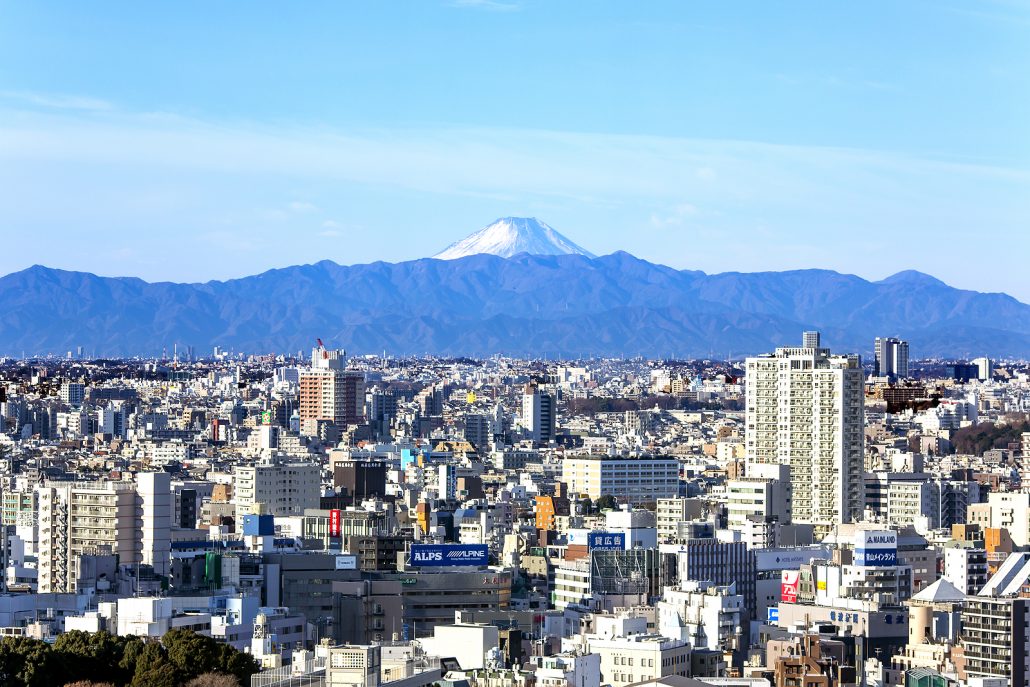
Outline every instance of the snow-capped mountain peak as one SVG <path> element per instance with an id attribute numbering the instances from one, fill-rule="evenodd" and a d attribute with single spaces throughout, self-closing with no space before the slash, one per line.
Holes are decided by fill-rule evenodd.
<path id="1" fill-rule="evenodd" d="M 437 259 L 450 260 L 485 253 L 507 258 L 522 253 L 541 255 L 579 254 L 591 258 L 595 256 L 556 231 L 548 225 L 533 218 L 505 217 L 453 244 L 443 251 L 433 257 Z"/>

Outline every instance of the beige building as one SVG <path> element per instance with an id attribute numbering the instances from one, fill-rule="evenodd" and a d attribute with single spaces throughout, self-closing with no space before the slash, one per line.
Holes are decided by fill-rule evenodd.
<path id="1" fill-rule="evenodd" d="M 235 496 L 237 529 L 241 525 L 243 516 L 254 512 L 255 504 L 264 504 L 264 512 L 276 516 L 289 516 L 304 515 L 305 509 L 319 509 L 321 490 L 321 469 L 318 464 L 305 462 L 283 462 L 277 459 L 272 459 L 250 466 L 235 466 L 233 492 Z"/>
<path id="2" fill-rule="evenodd" d="M 679 494 L 679 461 L 670 457 L 647 457 L 633 458 L 602 456 L 578 456 L 565 458 L 562 462 L 562 481 L 567 485 L 572 495 L 585 494 L 595 501 L 605 494 L 613 496 L 621 503 L 633 504 L 675 497 Z"/>
<path id="3" fill-rule="evenodd" d="M 50 483 L 35 488 L 38 510 L 38 593 L 76 591 L 77 560 L 80 555 L 105 553 L 116 554 L 121 565 L 138 563 L 152 565 L 157 574 L 167 574 L 170 561 L 171 500 L 169 475 L 165 473 L 142 473 L 139 486 L 130 482 L 98 482 Z"/>
<path id="4" fill-rule="evenodd" d="M 586 651 L 600 656 L 601 683 L 617 687 L 670 675 L 688 676 L 691 671 L 691 646 L 683 641 L 648 633 L 646 627 L 646 619 L 642 617 L 626 618 L 622 617 L 612 618 L 597 616 L 597 633 L 584 638 Z"/>
<path id="5" fill-rule="evenodd" d="M 864 425 L 864 376 L 858 356 L 830 356 L 830 350 L 817 346 L 795 348 L 778 348 L 774 354 L 748 358 L 746 363 L 747 401 L 745 440 L 748 462 L 789 465 L 792 485 L 791 516 L 793 522 L 812 524 L 823 534 L 838 524 L 852 522 L 861 517 L 863 503 Z M 818 343 L 818 336 L 810 336 L 807 343 Z"/>

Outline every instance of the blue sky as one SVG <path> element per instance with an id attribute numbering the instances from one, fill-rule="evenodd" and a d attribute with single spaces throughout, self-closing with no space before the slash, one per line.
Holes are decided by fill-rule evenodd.
<path id="1" fill-rule="evenodd" d="M 157 280 L 201 281 L 327 258 L 343 264 L 424 257 L 503 215 L 535 215 L 598 255 L 624 249 L 648 260 L 710 272 L 826 267 L 876 280 L 903 269 L 919 269 L 963 288 L 1006 292 L 1030 302 L 1026 268 L 1030 247 L 1030 4 L 1023 2 L 943 2 L 791 3 L 428 1 L 406 3 L 0 3 L 0 274 L 36 264 Z"/>

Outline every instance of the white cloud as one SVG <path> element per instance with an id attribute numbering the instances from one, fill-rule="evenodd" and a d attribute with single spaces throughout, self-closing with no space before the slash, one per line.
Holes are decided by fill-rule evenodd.
<path id="1" fill-rule="evenodd" d="M 296 213 L 307 213 L 315 211 L 318 209 L 316 205 L 308 202 L 298 201 L 289 202 L 289 209 Z"/>
<path id="2" fill-rule="evenodd" d="M 651 213 L 651 224 L 657 228 L 680 226 L 684 224 L 687 218 L 696 216 L 699 211 L 695 205 L 688 203 L 680 203 L 673 209 L 671 213 L 662 214 L 656 213 Z"/>

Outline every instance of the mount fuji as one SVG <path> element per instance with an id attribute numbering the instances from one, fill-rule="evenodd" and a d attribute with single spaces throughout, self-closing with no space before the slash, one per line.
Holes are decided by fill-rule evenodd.
<path id="1" fill-rule="evenodd" d="M 897 336 L 911 342 L 917 357 L 971 358 L 982 355 L 1030 359 L 1030 306 L 1007 295 L 956 289 L 929 275 L 909 270 L 879 281 L 818 269 L 773 272 L 712 274 L 651 263 L 621 251 L 597 258 L 535 219 L 504 218 L 432 258 L 343 266 L 329 260 L 277 269 L 237 279 L 201 283 L 147 282 L 133 277 L 114 278 L 37 266 L 0 277 L 0 356 L 17 352 L 60 355 L 79 346 L 102 356 L 154 355 L 176 342 L 207 350 L 212 346 L 254 352 L 297 351 L 322 336 L 333 345 L 353 351 L 388 351 L 394 355 L 488 356 L 498 353 L 535 357 L 552 352 L 567 356 L 632 355 L 690 358 L 744 356 L 768 351 L 796 340 L 802 330 L 819 329 L 835 351 L 869 353 L 876 336 Z"/>
<path id="2" fill-rule="evenodd" d="M 534 218 L 505 217 L 453 244 L 433 257 L 442 260 L 452 260 L 479 254 L 489 254 L 507 258 L 523 253 L 548 256 L 559 255 L 582 255 L 592 259 L 595 255 L 571 241 L 548 225 Z"/>

